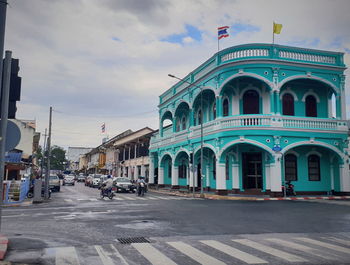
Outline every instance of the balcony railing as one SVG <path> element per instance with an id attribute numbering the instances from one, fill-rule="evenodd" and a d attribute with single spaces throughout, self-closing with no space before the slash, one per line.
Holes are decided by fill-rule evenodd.
<path id="1" fill-rule="evenodd" d="M 265 115 L 240 115 L 238 116 L 226 117 L 207 122 L 203 124 L 203 132 L 206 134 L 211 133 L 215 133 L 220 130 L 224 129 L 233 128 L 265 129 L 274 128 L 279 129 L 283 128 L 290 129 L 301 129 L 306 131 L 311 130 L 336 131 L 344 131 L 346 134 L 348 129 L 346 121 L 340 120 L 335 120 L 324 118 L 318 118 L 285 116 Z M 151 148 L 155 148 L 159 145 L 167 145 L 174 142 L 181 142 L 193 137 L 199 137 L 201 128 L 198 124 L 186 130 L 170 134 L 169 132 L 161 138 L 159 134 L 154 135 L 151 139 Z"/>

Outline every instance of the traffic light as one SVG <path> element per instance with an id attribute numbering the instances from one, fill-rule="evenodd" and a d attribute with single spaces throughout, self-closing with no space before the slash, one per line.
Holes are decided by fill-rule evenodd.
<path id="1" fill-rule="evenodd" d="M 16 104 L 17 101 L 20 101 L 21 89 L 21 77 L 17 76 L 20 69 L 19 66 L 19 59 L 12 59 L 11 64 L 10 88 L 9 96 L 9 100 L 8 117 L 10 119 L 15 119 L 17 109 Z M 0 116 L 1 114 L 1 100 L 0 102 Z M 3 68 L 3 71 L 2 76 L 4 72 L 4 67 Z M 4 66 L 4 61 L 3 59 L 3 67 Z M 1 99 L 1 94 L 0 97 Z"/>

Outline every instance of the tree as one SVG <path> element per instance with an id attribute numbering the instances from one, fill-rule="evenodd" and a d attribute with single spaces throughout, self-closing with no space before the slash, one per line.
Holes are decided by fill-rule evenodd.
<path id="1" fill-rule="evenodd" d="M 51 148 L 50 165 L 50 169 L 55 170 L 65 170 L 65 165 L 67 161 L 65 157 L 65 155 L 66 151 L 61 147 L 55 145 Z"/>

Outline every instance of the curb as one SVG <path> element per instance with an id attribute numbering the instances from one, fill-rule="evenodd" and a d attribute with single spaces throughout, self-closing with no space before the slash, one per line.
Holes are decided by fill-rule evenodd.
<path id="1" fill-rule="evenodd" d="M 0 260 L 3 260 L 5 256 L 7 249 L 9 241 L 8 238 L 2 235 L 0 235 Z"/>
<path id="2" fill-rule="evenodd" d="M 7 207 L 17 207 L 24 206 L 28 206 L 32 205 L 32 200 L 28 201 L 25 201 L 20 203 L 16 203 L 2 204 L 2 207 L 6 208 Z"/>
<path id="3" fill-rule="evenodd" d="M 200 194 L 196 193 L 194 197 L 197 198 L 203 198 L 213 200 L 231 200 L 252 201 L 288 201 L 315 200 L 345 200 L 350 199 L 350 196 L 316 196 L 294 197 L 281 197 L 269 198 L 241 196 L 226 196 L 218 195 L 204 194 L 204 197 L 201 197 Z M 171 195 L 171 196 L 186 197 L 193 197 L 193 195 L 189 193 L 182 193 L 175 191 L 170 191 L 158 190 L 150 189 L 150 191 L 157 193 Z"/>

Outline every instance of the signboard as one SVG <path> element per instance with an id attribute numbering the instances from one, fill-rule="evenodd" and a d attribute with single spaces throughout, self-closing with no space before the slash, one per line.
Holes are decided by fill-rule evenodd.
<path id="1" fill-rule="evenodd" d="M 10 120 L 8 120 L 7 128 L 6 137 L 5 151 L 9 151 L 14 149 L 18 144 L 20 141 L 21 137 L 21 133 L 19 128 L 15 123 Z M 2 140 L 1 138 L 0 141 Z"/>

